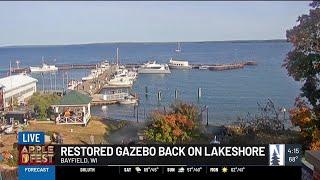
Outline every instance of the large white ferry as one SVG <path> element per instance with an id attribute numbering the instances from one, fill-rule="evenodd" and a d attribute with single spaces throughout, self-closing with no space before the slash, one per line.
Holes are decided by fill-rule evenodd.
<path id="1" fill-rule="evenodd" d="M 168 65 L 166 64 L 157 64 L 156 61 L 150 61 L 144 64 L 138 69 L 138 73 L 143 74 L 166 74 L 171 73 L 171 72 Z"/>
<path id="2" fill-rule="evenodd" d="M 44 63 L 43 63 L 41 67 L 36 67 L 30 66 L 29 68 L 31 73 L 40 72 L 53 72 L 59 70 L 57 69 L 59 68 L 54 65 L 48 65 Z"/>

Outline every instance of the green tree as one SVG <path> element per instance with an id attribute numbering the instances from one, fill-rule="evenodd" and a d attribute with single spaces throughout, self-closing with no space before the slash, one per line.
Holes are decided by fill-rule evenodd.
<path id="1" fill-rule="evenodd" d="M 34 93 L 28 102 L 28 105 L 37 113 L 39 118 L 43 119 L 48 117 L 52 111 L 51 110 L 51 105 L 56 103 L 59 101 L 60 97 L 54 94 L 46 94 Z"/>
<path id="2" fill-rule="evenodd" d="M 320 1 L 315 1 L 310 4 L 311 8 L 309 14 L 305 14 L 300 16 L 297 21 L 297 25 L 291 29 L 286 32 L 287 40 L 292 43 L 293 49 L 288 53 L 283 66 L 287 69 L 289 75 L 293 77 L 297 81 L 299 81 L 303 83 L 301 90 L 302 92 L 300 96 L 306 99 L 309 106 L 313 115 L 310 123 L 306 126 L 300 127 L 303 132 L 309 132 L 309 134 L 305 136 L 307 141 L 310 145 L 314 139 L 313 135 L 315 131 L 318 131 L 320 127 L 320 83 L 320 75 L 319 77 L 320 70 Z"/>

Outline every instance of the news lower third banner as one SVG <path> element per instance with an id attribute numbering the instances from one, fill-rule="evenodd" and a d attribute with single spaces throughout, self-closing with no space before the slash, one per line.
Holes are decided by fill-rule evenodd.
<path id="1" fill-rule="evenodd" d="M 274 145 L 257 145 L 245 146 L 223 145 L 133 145 L 129 146 L 123 145 L 59 145 L 55 146 L 55 164 L 60 166 L 81 165 L 163 165 L 245 165 L 256 165 L 267 166 L 271 165 L 290 166 L 300 165 L 301 151 L 301 147 L 298 145 L 292 145 L 276 144 Z"/>
<path id="2" fill-rule="evenodd" d="M 193 145 L 135 145 L 131 146 L 119 145 L 60 145 L 55 147 L 56 148 L 55 155 L 55 159 L 56 165 L 134 165 L 213 165 L 268 165 L 269 153 L 269 146 L 227 146 Z"/>
<path id="3" fill-rule="evenodd" d="M 44 132 L 19 132 L 18 136 L 19 164 L 19 179 L 41 179 L 54 180 L 57 167 L 84 166 L 91 166 L 95 167 L 102 166 L 119 165 L 126 166 L 135 165 L 166 166 L 174 165 L 195 166 L 281 166 L 300 166 L 301 158 L 301 146 L 293 144 L 246 145 L 154 145 L 150 144 L 146 145 L 139 144 L 135 145 L 62 145 L 45 144 Z"/>

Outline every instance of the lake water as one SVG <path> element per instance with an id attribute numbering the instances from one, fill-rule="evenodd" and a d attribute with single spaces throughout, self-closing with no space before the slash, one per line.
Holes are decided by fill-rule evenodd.
<path id="1" fill-rule="evenodd" d="M 174 102 L 174 90 L 178 89 L 178 99 L 202 106 L 207 105 L 209 109 L 209 121 L 213 124 L 224 124 L 232 122 L 239 116 L 244 116 L 249 112 L 253 113 L 257 112 L 257 102 L 265 103 L 269 97 L 277 106 L 288 109 L 293 106 L 295 97 L 299 95 L 300 84 L 287 75 L 286 70 L 281 67 L 287 52 L 291 49 L 291 44 L 284 42 L 206 42 L 192 43 L 181 43 L 182 52 L 178 54 L 174 51 L 177 43 L 126 43 L 50 46 L 0 47 L 0 69 L 2 69 L 2 76 L 6 76 L 10 60 L 14 66 L 17 59 L 21 61 L 20 66 L 40 65 L 42 55 L 49 64 L 78 63 L 97 63 L 103 59 L 114 60 L 116 48 L 120 48 L 120 63 L 141 63 L 153 59 L 159 62 L 167 62 L 172 57 L 187 60 L 191 63 L 226 63 L 239 62 L 243 60 L 257 60 L 258 66 L 248 66 L 243 69 L 217 72 L 213 71 L 192 69 L 193 70 L 172 70 L 172 74 L 162 75 L 151 75 L 141 74 L 132 89 L 140 96 L 139 117 L 141 121 L 151 110 L 160 109 Z M 39 75 L 32 75 L 39 80 L 38 89 L 56 88 L 61 88 L 69 79 L 78 79 L 87 74 L 89 70 L 73 70 L 68 72 L 59 72 L 55 75 L 47 75 L 43 78 Z M 121 118 L 135 120 L 133 106 L 111 105 L 104 108 L 97 106 L 92 108 L 93 114 L 105 117 Z M 197 94 L 198 87 L 202 89 L 202 97 L 198 101 Z M 158 91 L 162 91 L 162 100 L 158 103 L 157 96 Z M 149 96 L 145 96 L 145 86 L 148 86 Z"/>

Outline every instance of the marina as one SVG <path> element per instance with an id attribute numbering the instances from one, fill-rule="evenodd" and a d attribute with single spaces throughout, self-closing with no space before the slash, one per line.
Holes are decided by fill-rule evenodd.
<path id="1" fill-rule="evenodd" d="M 153 75 L 169 74 L 171 73 L 170 69 L 175 70 L 182 70 L 197 69 L 201 70 L 208 69 L 214 71 L 230 70 L 235 69 L 243 68 L 247 65 L 256 65 L 256 61 L 246 61 L 241 63 L 231 64 L 190 64 L 186 61 L 170 59 L 168 64 L 160 64 L 155 61 L 149 61 L 143 64 L 131 64 L 127 65 L 125 64 L 119 65 L 119 49 L 117 49 L 117 55 L 115 60 L 115 63 L 111 64 L 106 59 L 94 65 L 90 64 L 86 65 L 82 64 L 78 65 L 72 64 L 66 64 L 61 67 L 67 67 L 70 69 L 57 67 L 54 65 L 48 65 L 43 62 L 42 66 L 38 67 L 30 67 L 29 73 L 34 74 L 41 73 L 42 78 L 45 73 L 50 73 L 50 78 L 51 91 L 45 91 L 43 86 L 42 91 L 45 93 L 56 93 L 60 92 L 56 88 L 52 89 L 52 73 L 59 71 L 66 72 L 69 70 L 78 70 L 82 67 L 89 67 L 89 73 L 81 78 L 81 80 L 77 79 L 69 79 L 68 74 L 65 81 L 63 78 L 63 83 L 66 81 L 67 86 L 64 90 L 75 90 L 81 93 L 88 95 L 92 98 L 91 103 L 94 106 L 98 106 L 115 104 L 126 105 L 138 105 L 139 101 L 139 98 L 132 88 L 138 77 L 138 74 Z M 158 103 L 162 102 L 162 92 L 158 90 L 157 95 Z M 175 99 L 178 99 L 178 91 L 175 90 Z M 201 98 L 201 93 L 198 92 L 198 99 Z M 147 85 L 145 95 L 148 96 Z M 55 80 L 54 84 L 56 84 L 56 76 Z M 197 90 L 201 92 L 201 89 Z"/>
<path id="2" fill-rule="evenodd" d="M 304 2 L 159 2 L 50 2 L 40 3 L 31 1 L 18 3 L 1 2 L 0 10 L 2 24 L 0 44 L 0 179 L 95 179 L 99 177 L 183 176 L 258 179 L 262 177 L 269 179 L 320 179 L 320 134 L 319 93 L 320 70 L 317 66 L 320 57 L 319 32 L 320 1 Z"/>
<path id="3" fill-rule="evenodd" d="M 218 48 L 223 44 L 217 43 L 206 43 L 202 44 L 192 43 L 183 43 L 183 51 L 175 53 L 176 44 L 168 45 L 143 45 L 138 43 L 131 47 L 131 44 L 120 46 L 117 51 L 117 46 L 107 44 L 102 46 L 104 48 L 89 56 L 104 52 L 109 49 L 110 53 L 90 60 L 86 60 L 87 56 L 75 56 L 77 60 L 69 58 L 75 54 L 65 50 L 64 56 L 59 58 L 52 54 L 41 53 L 39 57 L 43 56 L 47 65 L 55 65 L 58 69 L 57 71 L 37 73 L 22 70 L 31 67 L 41 67 L 41 63 L 35 64 L 29 63 L 29 58 L 19 58 L 19 65 L 13 65 L 11 69 L 13 74 L 26 73 L 38 80 L 37 91 L 47 93 L 63 94 L 67 91 L 75 90 L 91 97 L 92 114 L 100 117 L 132 120 L 136 121 L 138 113 L 140 120 L 146 119 L 148 113 L 155 110 L 161 110 L 178 100 L 197 104 L 201 108 L 209 106 L 209 123 L 215 122 L 223 124 L 228 121 L 234 121 L 236 117 L 255 110 L 257 102 L 262 102 L 270 96 L 283 98 L 276 98 L 277 102 L 286 106 L 292 104 L 288 95 L 275 96 L 269 93 L 276 92 L 271 90 L 255 99 L 255 94 L 261 93 L 272 87 L 263 87 L 271 82 L 263 83 L 264 69 L 269 58 L 261 55 L 262 49 L 249 48 L 254 50 L 254 55 L 247 55 L 247 45 L 267 48 L 272 43 L 267 42 L 257 46 L 253 43 L 233 44 L 224 44 L 224 49 L 234 49 L 235 45 L 239 49 L 237 54 L 233 54 Z M 140 68 L 153 58 L 156 64 L 167 66 L 171 73 L 139 73 Z M 199 55 L 193 52 L 192 48 L 204 47 L 213 47 L 224 54 Z M 168 55 L 162 56 L 165 52 L 152 50 L 152 54 L 143 49 L 150 47 L 163 47 L 168 48 Z M 170 60 L 176 61 L 176 65 L 182 61 L 192 68 L 170 68 Z M 245 100 L 249 104 L 245 106 L 240 105 L 244 97 L 252 97 Z M 271 88 L 280 87 L 279 79 L 271 79 L 277 85 Z M 273 46 L 285 47 L 285 44 L 275 42 Z M 139 53 L 138 57 L 130 55 L 133 51 Z M 198 97 L 198 89 L 201 89 L 201 98 Z M 8 72 L 2 72 L 2 76 L 8 76 Z M 212 56 L 217 60 L 209 60 Z M 121 58 L 118 52 L 121 48 Z M 213 68 L 221 68 L 224 70 L 217 70 Z M 229 96 L 230 91 L 235 96 Z M 210 51 L 206 49 L 202 54 Z M 230 68 L 231 64 L 236 66 Z M 63 57 L 68 57 L 66 61 Z"/>

